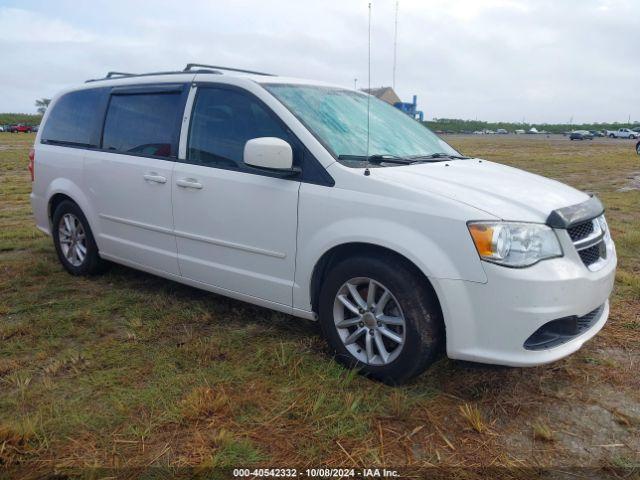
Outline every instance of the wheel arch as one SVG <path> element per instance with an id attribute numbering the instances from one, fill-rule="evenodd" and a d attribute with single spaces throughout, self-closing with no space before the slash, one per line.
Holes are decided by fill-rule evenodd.
<path id="1" fill-rule="evenodd" d="M 70 201 L 78 205 L 78 202 L 77 202 L 67 194 L 58 192 L 51 196 L 48 202 L 47 211 L 47 215 L 51 226 L 52 222 L 54 213 L 57 208 L 59 204 L 66 200 Z"/>
<path id="2" fill-rule="evenodd" d="M 97 216 L 95 215 L 90 203 L 80 188 L 72 182 L 66 179 L 56 179 L 49 188 L 46 195 L 47 201 L 47 218 L 49 223 L 50 231 L 53 235 L 53 216 L 58 205 L 65 200 L 75 203 L 81 210 L 86 218 L 98 246 L 100 248 L 98 233 L 95 228 L 98 224 Z"/>
<path id="3" fill-rule="evenodd" d="M 332 267 L 342 260 L 354 255 L 367 255 L 379 257 L 383 256 L 394 259 L 403 263 L 417 275 L 424 280 L 424 284 L 428 292 L 433 298 L 440 311 L 440 315 L 444 322 L 443 312 L 441 304 L 435 288 L 431 281 L 427 276 L 415 263 L 405 256 L 392 249 L 371 243 L 361 242 L 349 242 L 334 246 L 324 253 L 316 263 L 313 269 L 310 284 L 309 283 L 310 293 L 311 305 L 314 312 L 318 313 L 318 305 L 321 287 L 324 279 Z"/>

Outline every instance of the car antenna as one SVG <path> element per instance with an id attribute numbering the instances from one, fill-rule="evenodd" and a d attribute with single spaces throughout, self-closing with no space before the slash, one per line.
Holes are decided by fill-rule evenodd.
<path id="1" fill-rule="evenodd" d="M 367 103 L 367 133 L 366 156 L 366 161 L 364 175 L 368 176 L 370 175 L 369 164 L 370 130 L 370 107 L 371 85 L 371 7 L 372 5 L 370 1 L 368 4 L 368 80 Z"/>

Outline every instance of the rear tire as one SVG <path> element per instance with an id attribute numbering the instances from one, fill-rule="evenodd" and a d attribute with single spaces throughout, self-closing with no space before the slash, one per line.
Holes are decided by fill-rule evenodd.
<path id="1" fill-rule="evenodd" d="M 319 318 L 321 329 L 338 362 L 349 368 L 357 368 L 362 375 L 390 384 L 401 384 L 418 375 L 437 359 L 441 352 L 445 333 L 440 308 L 434 293 L 423 276 L 408 262 L 391 255 L 374 256 L 360 255 L 343 260 L 334 266 L 324 279 L 319 298 Z"/>
<path id="2" fill-rule="evenodd" d="M 106 268 L 108 264 L 101 258 L 87 219 L 78 205 L 71 201 L 65 200 L 58 205 L 53 215 L 52 224 L 52 235 L 57 255 L 62 265 L 70 274 L 87 276 L 102 273 Z"/>

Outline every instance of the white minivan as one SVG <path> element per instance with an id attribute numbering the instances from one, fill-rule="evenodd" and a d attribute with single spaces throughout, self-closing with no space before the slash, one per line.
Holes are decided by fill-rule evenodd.
<path id="1" fill-rule="evenodd" d="M 557 360 L 577 350 L 603 327 L 609 314 L 609 297 L 614 283 L 616 255 L 600 200 L 567 185 L 490 161 L 464 156 L 405 113 L 361 92 L 324 83 L 227 68 L 189 64 L 184 71 L 135 75 L 115 72 L 56 95 L 46 113 L 29 159 L 33 183 L 31 201 L 38 229 L 51 235 L 62 266 L 73 275 L 96 274 L 108 260 L 200 288 L 300 317 L 319 320 L 324 335 L 339 361 L 383 382 L 400 383 L 420 373 L 445 349 L 450 358 L 515 366 L 530 366 Z"/>

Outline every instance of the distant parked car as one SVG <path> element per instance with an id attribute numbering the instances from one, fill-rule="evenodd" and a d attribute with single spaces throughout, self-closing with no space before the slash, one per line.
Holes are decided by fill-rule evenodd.
<path id="1" fill-rule="evenodd" d="M 22 124 L 11 125 L 9 131 L 13 133 L 29 133 L 32 131 L 31 126 L 26 125 Z"/>
<path id="2" fill-rule="evenodd" d="M 496 130 L 496 134 L 508 134 L 508 131 L 505 129 L 500 128 Z"/>
<path id="3" fill-rule="evenodd" d="M 4 132 L 5 131 L 4 126 L 0 126 L 0 132 Z"/>
<path id="4" fill-rule="evenodd" d="M 591 140 L 594 138 L 593 134 L 591 132 L 584 130 L 578 130 L 571 133 L 569 138 L 571 139 L 569 140 L 587 140 L 585 139 Z"/>
<path id="5" fill-rule="evenodd" d="M 602 131 L 594 130 L 589 132 L 595 137 L 593 138 L 598 137 L 604 137 L 605 135 Z"/>
<path id="6" fill-rule="evenodd" d="M 37 133 L 39 129 L 39 125 L 36 125 L 31 127 L 31 132 Z"/>
<path id="7" fill-rule="evenodd" d="M 525 134 L 525 130 L 521 129 L 517 129 L 513 132 L 518 135 L 523 134 Z"/>
<path id="8" fill-rule="evenodd" d="M 617 130 L 611 131 L 607 130 L 607 136 L 611 138 L 624 138 L 635 139 L 639 137 L 640 135 L 639 133 L 628 128 L 620 128 Z"/>

